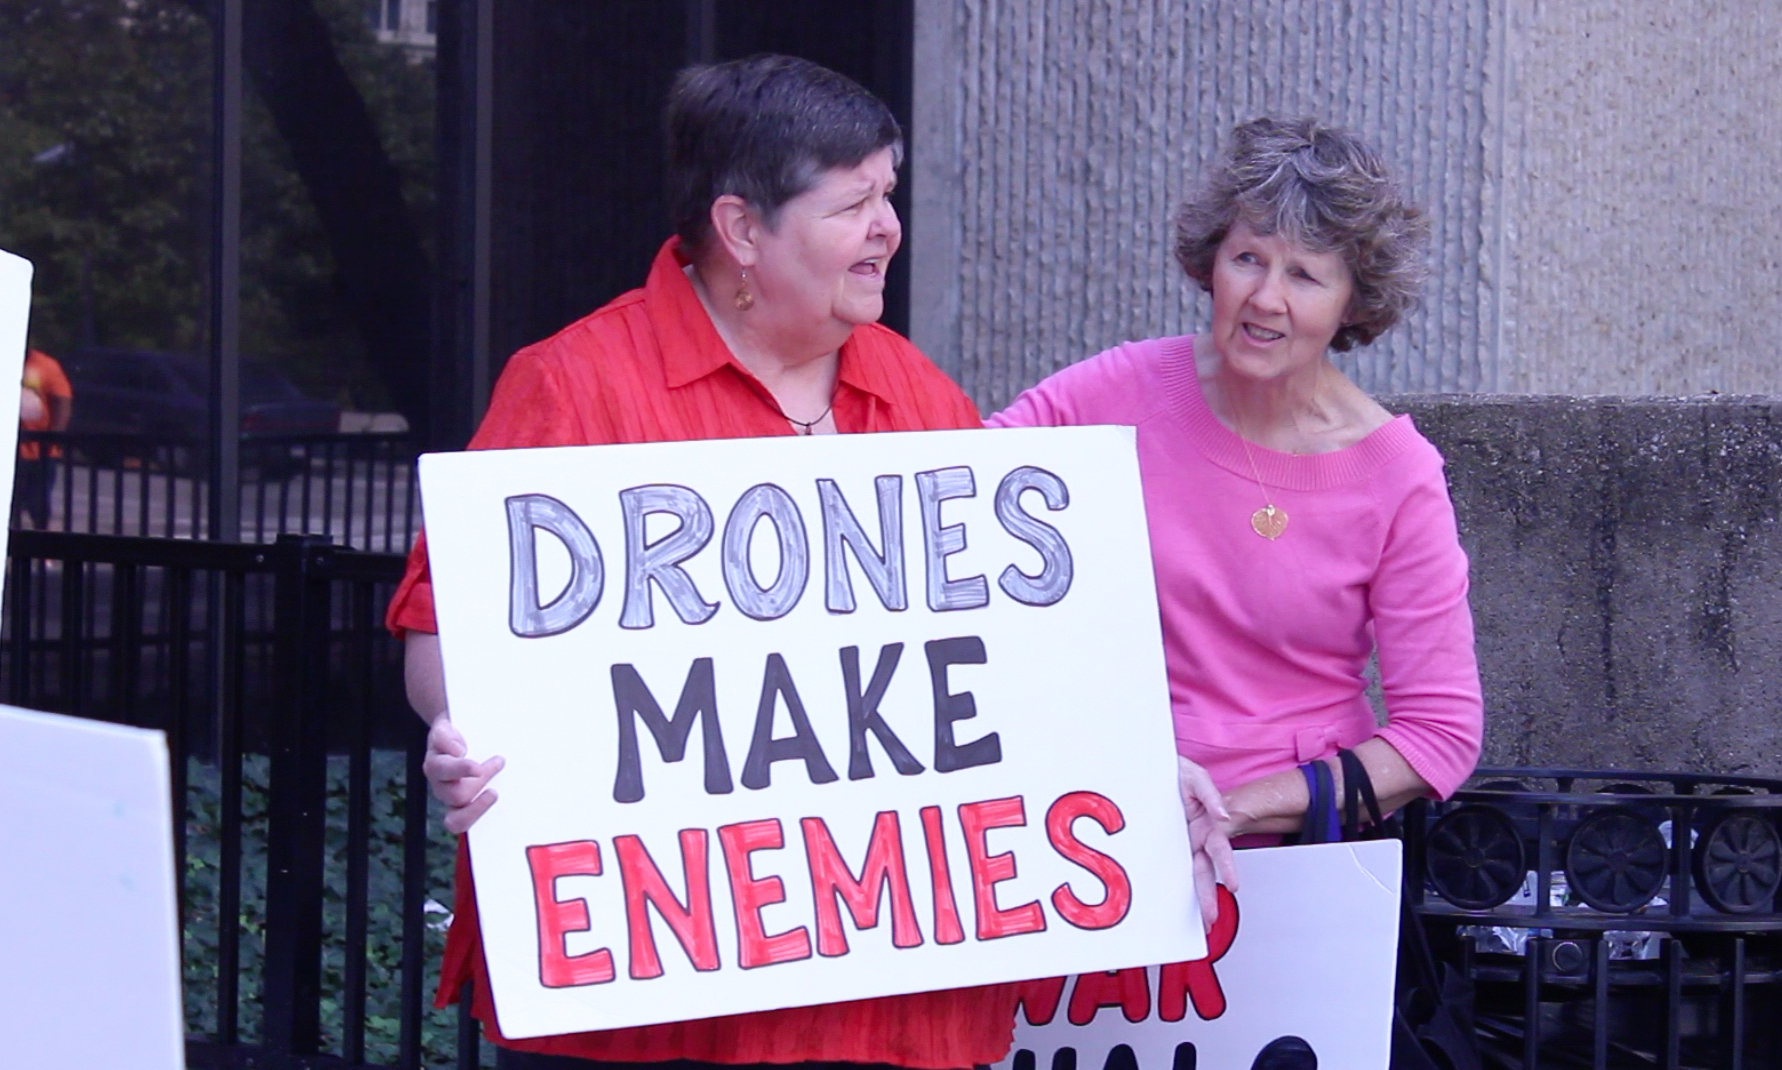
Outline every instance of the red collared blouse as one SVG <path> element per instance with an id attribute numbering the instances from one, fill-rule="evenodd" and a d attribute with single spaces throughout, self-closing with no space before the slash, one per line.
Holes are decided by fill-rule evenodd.
<path id="1" fill-rule="evenodd" d="M 683 271 L 675 238 L 660 249 L 645 283 L 551 337 L 515 353 L 500 377 L 483 421 L 468 448 L 485 449 L 754 437 L 794 433 L 763 385 L 735 359 L 718 335 Z M 519 1040 L 501 1038 L 490 996 L 465 840 L 460 838 L 455 881 L 455 910 L 447 941 L 437 1004 L 453 1003 L 465 981 L 474 981 L 472 1008 L 495 1043 L 521 1050 L 610 1061 L 698 1060 L 732 1064 L 818 1060 L 889 1064 L 931 1070 L 994 1063 L 1004 1056 L 1012 1039 L 1015 987 L 1007 985 L 948 990 L 615 1030 Z M 973 403 L 906 339 L 875 323 L 856 328 L 840 349 L 833 417 L 840 433 L 976 428 L 981 422 Z M 387 624 L 393 632 L 436 631 L 424 533 L 411 551 L 407 572 L 388 609 Z"/>

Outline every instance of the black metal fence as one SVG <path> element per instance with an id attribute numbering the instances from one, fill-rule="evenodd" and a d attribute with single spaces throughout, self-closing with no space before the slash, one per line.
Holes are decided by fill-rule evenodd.
<path id="1" fill-rule="evenodd" d="M 181 909 L 189 1064 L 195 1067 L 476 1067 L 480 1052 L 474 1022 L 459 1012 L 430 1010 L 451 878 L 452 842 L 441 833 L 429 837 L 429 797 L 420 768 L 425 734 L 403 696 L 400 646 L 380 627 L 383 608 L 402 570 L 402 556 L 343 550 L 317 537 L 285 536 L 268 545 L 224 545 L 185 540 L 13 531 L 0 650 L 0 693 L 14 704 L 164 730 L 169 740 Z"/>
<path id="2" fill-rule="evenodd" d="M 359 433 L 355 434 L 256 436 L 241 441 L 240 542 L 268 543 L 285 534 L 310 534 L 370 552 L 406 552 L 419 525 L 420 507 L 413 440 L 402 434 Z M 24 522 L 38 530 L 189 539 L 213 538 L 208 529 L 208 454 L 203 440 L 93 433 L 21 432 L 21 452 L 11 517 L 13 528 Z"/>
<path id="3" fill-rule="evenodd" d="M 1481 770 L 1451 801 L 1412 804 L 1406 819 L 1407 886 L 1417 911 L 1450 961 L 1476 987 L 1476 1022 L 1491 1066 L 1623 1068 L 1754 1068 L 1782 1064 L 1782 780 L 1755 777 L 1542 769 Z"/>

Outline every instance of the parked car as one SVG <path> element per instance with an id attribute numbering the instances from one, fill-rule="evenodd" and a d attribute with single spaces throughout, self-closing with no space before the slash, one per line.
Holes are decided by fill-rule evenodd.
<path id="1" fill-rule="evenodd" d="M 208 385 L 209 369 L 205 362 L 191 356 L 143 350 L 93 348 L 80 350 L 63 363 L 74 390 L 74 409 L 69 432 L 129 434 L 169 440 L 203 440 L 209 416 Z M 335 433 L 338 429 L 340 406 L 309 398 L 280 374 L 262 365 L 245 362 L 241 368 L 241 430 L 244 437 Z"/>
<path id="2" fill-rule="evenodd" d="M 208 365 L 197 357 L 146 350 L 90 348 L 77 351 L 63 364 L 75 393 L 70 429 L 76 453 L 95 465 L 114 466 L 128 462 L 181 471 L 202 467 L 209 418 Z M 263 440 L 279 436 L 336 434 L 341 411 L 338 405 L 309 398 L 279 373 L 257 363 L 243 362 L 240 373 L 242 463 L 268 476 L 286 477 L 301 469 L 305 455 L 300 446 Z"/>

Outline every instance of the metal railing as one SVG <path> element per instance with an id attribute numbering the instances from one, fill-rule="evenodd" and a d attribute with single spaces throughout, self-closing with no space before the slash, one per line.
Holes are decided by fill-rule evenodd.
<path id="1" fill-rule="evenodd" d="M 362 434 L 247 436 L 241 441 L 240 542 L 268 543 L 285 534 L 314 534 L 361 550 L 406 553 L 420 522 L 415 445 L 406 434 Z M 200 440 L 97 433 L 20 432 L 21 447 L 11 519 L 13 528 L 24 522 L 38 530 L 187 539 L 208 539 L 207 446 Z"/>
<path id="2" fill-rule="evenodd" d="M 1733 1070 L 1782 1064 L 1782 1033 L 1771 1013 L 1782 993 L 1782 779 L 1750 776 L 1564 769 L 1481 769 L 1450 801 L 1415 801 L 1406 811 L 1407 892 L 1440 952 L 1476 990 L 1473 1013 L 1492 1066 L 1576 1066 L 1604 1070 L 1714 1066 Z"/>
<path id="3" fill-rule="evenodd" d="M 429 798 L 421 767 L 425 733 L 403 695 L 400 646 L 381 627 L 382 610 L 403 569 L 402 556 L 348 551 L 315 537 L 285 536 L 270 545 L 224 545 L 193 541 L 14 530 L 0 641 L 0 692 L 13 704 L 164 730 L 171 752 L 189 1059 L 192 1067 L 474 1067 L 481 1060 L 475 1025 L 463 1012 L 430 1010 L 451 880 L 453 841 L 429 823 Z"/>

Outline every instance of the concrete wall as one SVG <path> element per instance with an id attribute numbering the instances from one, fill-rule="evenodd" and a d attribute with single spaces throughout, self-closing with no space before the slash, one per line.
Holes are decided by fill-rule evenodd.
<path id="1" fill-rule="evenodd" d="M 1535 0 L 1359 0 L 1345 4 L 1261 0 L 917 0 L 912 150 L 912 335 L 989 410 L 1053 369 L 1125 339 L 1188 330 L 1202 323 L 1207 305 L 1181 278 L 1168 255 L 1168 219 L 1184 188 L 1236 121 L 1261 114 L 1312 114 L 1362 130 L 1402 169 L 1413 195 L 1433 212 L 1433 279 L 1422 311 L 1372 348 L 1341 358 L 1356 380 L 1374 391 L 1782 392 L 1772 324 L 1782 302 L 1782 5 L 1769 0 L 1701 4 L 1656 0 L 1558 4 Z"/>
<path id="2" fill-rule="evenodd" d="M 1488 712 L 1486 762 L 1782 775 L 1782 400 L 1743 398 L 1677 400 L 1446 395 L 1385 399 L 1395 411 L 1408 411 L 1445 456 L 1463 539 L 1472 560 L 1473 602 Z"/>
<path id="3" fill-rule="evenodd" d="M 1782 315 L 1782 5 L 1770 0 L 1692 2 L 1664 0 L 1570 3 L 1493 0 L 1508 9 L 1508 93 L 1505 114 L 1506 268 L 1513 292 L 1506 303 L 1504 389 L 1548 393 L 1782 393 L 1782 342 L 1775 328 Z"/>

